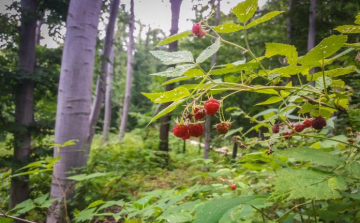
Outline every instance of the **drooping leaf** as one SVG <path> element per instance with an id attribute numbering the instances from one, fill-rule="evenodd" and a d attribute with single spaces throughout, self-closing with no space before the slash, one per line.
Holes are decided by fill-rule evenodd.
<path id="1" fill-rule="evenodd" d="M 307 54 L 298 60 L 299 63 L 305 65 L 321 66 L 321 61 L 323 58 L 327 58 L 334 54 L 336 52 L 345 44 L 347 40 L 347 36 L 343 35 L 333 35 L 323 40 Z"/>
<path id="2" fill-rule="evenodd" d="M 309 68 L 302 66 L 288 66 L 284 67 L 278 68 L 268 71 L 269 76 L 271 74 L 279 74 L 283 77 L 290 77 L 290 75 L 294 75 L 300 73 L 304 71 Z M 262 74 L 265 72 L 261 71 L 260 74 Z"/>
<path id="3" fill-rule="evenodd" d="M 254 14 L 257 9 L 258 5 L 258 1 L 256 0 L 246 0 L 242 2 L 241 2 L 236 6 L 232 9 L 233 12 L 239 20 L 240 22 L 244 23 L 248 21 Z"/>
<path id="4" fill-rule="evenodd" d="M 279 151 L 276 152 L 277 155 L 284 156 L 289 158 L 293 158 L 297 160 L 304 161 L 308 161 L 314 164 L 316 164 L 326 166 L 336 166 L 341 165 L 344 161 L 342 158 L 334 154 L 320 150 L 306 147 L 297 147 Z"/>
<path id="5" fill-rule="evenodd" d="M 218 38 L 212 45 L 208 47 L 203 51 L 200 54 L 197 58 L 196 61 L 196 63 L 201 63 L 208 59 L 209 58 L 218 51 L 221 45 L 220 39 Z"/>
<path id="6" fill-rule="evenodd" d="M 158 93 L 143 93 L 145 92 L 141 93 L 152 101 L 152 102 L 157 103 L 164 103 L 173 101 L 177 101 L 181 99 L 190 95 L 190 93 L 187 88 L 182 87 L 178 87 L 170 91 Z"/>
<path id="7" fill-rule="evenodd" d="M 214 27 L 214 30 L 219 33 L 230 33 L 238 31 L 243 29 L 243 26 L 237 24 L 231 23 L 226 23 L 228 24 L 224 24 Z"/>
<path id="8" fill-rule="evenodd" d="M 288 60 L 288 63 L 291 64 L 296 63 L 296 62 L 298 58 L 298 53 L 295 46 L 291 45 L 284 44 L 280 43 L 266 43 L 266 49 L 265 56 L 269 58 L 275 55 L 279 55 L 286 56 Z"/>
<path id="9" fill-rule="evenodd" d="M 176 64 L 181 63 L 187 63 L 185 62 L 193 63 L 194 61 L 194 59 L 192 53 L 189 51 L 181 51 L 171 52 L 159 50 L 160 51 L 150 51 L 151 54 L 157 58 L 162 61 L 163 64 L 168 65 Z"/>
<path id="10" fill-rule="evenodd" d="M 283 98 L 278 96 L 274 96 L 272 97 L 271 97 L 265 101 L 257 104 L 255 105 L 264 105 L 273 104 L 279 102 L 283 100 Z"/>
<path id="11" fill-rule="evenodd" d="M 246 24 L 246 29 L 247 29 L 254 26 L 262 23 L 267 21 L 280 14 L 284 12 L 285 11 L 274 11 L 269 13 L 268 13 L 261 17 L 255 20 L 254 20 L 247 25 Z"/>
<path id="12" fill-rule="evenodd" d="M 186 76 L 184 77 L 180 77 L 169 80 L 163 83 L 162 85 L 166 85 L 177 82 L 184 80 L 192 79 L 194 77 L 190 77 Z"/>
<path id="13" fill-rule="evenodd" d="M 342 197 L 338 190 L 339 188 L 338 186 L 334 187 L 334 185 L 328 183 L 330 178 L 331 180 L 332 175 L 326 173 L 310 170 L 297 170 L 286 168 L 278 171 L 274 182 L 274 191 L 269 199 L 278 201 L 287 200 L 299 199 L 299 198 L 319 200 L 337 199 Z"/>
<path id="14" fill-rule="evenodd" d="M 68 177 L 67 179 L 73 180 L 76 181 L 81 181 L 90 179 L 100 177 L 106 176 L 110 174 L 111 173 L 94 173 L 92 174 L 88 174 L 90 175 L 84 174 L 82 174 Z"/>
<path id="15" fill-rule="evenodd" d="M 335 30 L 340 31 L 338 32 L 349 34 L 360 33 L 360 26 L 354 25 L 344 25 L 342 26 L 338 26 L 338 27 L 333 30 Z"/>
<path id="16" fill-rule="evenodd" d="M 325 76 L 332 77 L 336 77 L 344 75 L 355 72 L 356 70 L 356 66 L 350 66 L 343 68 L 339 68 L 326 71 L 324 71 Z M 314 81 L 320 77 L 322 77 L 323 73 L 324 72 L 318 72 L 311 75 L 308 75 L 307 78 L 308 81 Z"/>
<path id="17" fill-rule="evenodd" d="M 192 77 L 204 76 L 205 75 L 203 71 L 200 69 L 191 69 L 187 71 L 184 73 L 185 76 Z"/>
<path id="18" fill-rule="evenodd" d="M 261 89 L 259 90 L 254 90 L 254 92 L 266 94 L 276 95 L 280 95 L 279 94 L 276 90 L 272 89 Z"/>
<path id="19" fill-rule="evenodd" d="M 152 119 L 149 124 L 153 122 L 163 116 L 171 112 L 179 105 L 183 102 L 184 102 L 184 99 L 181 100 L 177 101 L 176 101 L 171 104 L 167 107 L 161 111 L 153 118 Z"/>
<path id="20" fill-rule="evenodd" d="M 187 31 L 171 36 L 160 42 L 154 47 L 156 47 L 167 44 L 171 43 L 185 37 L 190 35 L 191 33 L 192 35 L 192 31 Z"/>
<path id="21" fill-rule="evenodd" d="M 181 76 L 187 71 L 190 69 L 194 68 L 197 65 L 193 64 L 182 64 L 184 65 L 179 65 L 174 68 L 170 68 L 165 71 L 157 73 L 150 74 L 150 75 L 155 76 L 173 77 L 177 77 Z"/>
<path id="22" fill-rule="evenodd" d="M 213 70 L 210 73 L 210 74 L 215 75 L 221 75 L 231 73 L 238 73 L 243 70 L 247 71 L 251 71 L 259 67 L 259 63 L 253 62 L 248 62 L 250 63 L 246 63 L 233 66 L 230 66 L 226 68 L 224 68 Z"/>

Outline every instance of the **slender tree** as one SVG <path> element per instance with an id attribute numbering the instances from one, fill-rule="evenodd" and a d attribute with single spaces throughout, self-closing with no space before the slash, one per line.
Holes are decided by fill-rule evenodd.
<path id="1" fill-rule="evenodd" d="M 113 78 L 113 74 L 114 68 L 113 70 L 114 54 L 114 44 L 112 44 L 110 58 L 107 69 L 105 70 L 107 71 L 106 76 L 106 83 L 105 102 L 103 130 L 102 137 L 104 143 L 108 140 L 108 135 L 110 131 L 111 115 L 111 107 L 112 109 L 111 96 Z"/>
<path id="2" fill-rule="evenodd" d="M 133 62 L 134 40 L 134 27 L 135 23 L 134 12 L 134 0 L 131 0 L 129 27 L 129 37 L 128 48 L 127 69 L 126 82 L 125 97 L 124 99 L 121 123 L 119 129 L 119 141 L 120 141 L 124 138 L 127 123 L 130 104 L 131 94 L 132 81 L 133 67 Z"/>
<path id="3" fill-rule="evenodd" d="M 15 123 L 17 127 L 14 133 L 14 161 L 20 166 L 26 165 L 26 160 L 29 156 L 31 148 L 31 135 L 29 129 L 30 126 L 33 121 L 34 109 L 34 84 L 31 77 L 34 72 L 35 63 L 36 25 L 36 19 L 37 5 L 35 0 L 21 0 L 21 21 L 19 37 L 19 64 L 18 64 L 20 80 L 17 84 L 15 100 Z M 17 204 L 27 199 L 29 194 L 29 180 L 28 176 L 24 176 L 20 177 L 14 177 L 11 181 L 10 208 L 13 208 Z M 12 169 L 14 173 L 17 169 L 16 167 Z"/>
<path id="4" fill-rule="evenodd" d="M 100 114 L 101 108 L 103 102 L 106 89 L 106 81 L 109 67 L 109 63 L 110 59 L 111 49 L 113 45 L 116 20 L 118 13 L 119 6 L 120 0 L 113 0 L 110 7 L 110 12 L 109 21 L 107 25 L 106 31 L 106 35 L 104 39 L 104 46 L 102 55 L 101 60 L 101 70 L 100 74 L 97 79 L 96 87 L 96 91 L 95 98 L 93 103 L 89 121 L 90 121 L 90 131 L 89 144 L 91 144 L 93 137 L 95 133 L 95 128 Z"/>
<path id="5" fill-rule="evenodd" d="M 211 129 L 211 117 L 210 115 L 206 115 L 205 126 L 205 135 L 204 154 L 204 159 L 208 159 L 209 155 L 210 146 L 211 136 L 210 137 Z M 217 0 L 217 9 L 215 21 L 215 25 L 216 27 L 219 23 L 220 17 L 220 4 L 221 0 Z M 215 53 L 212 58 L 211 66 L 212 66 L 216 63 L 217 53 Z"/>
<path id="6" fill-rule="evenodd" d="M 165 115 L 160 119 L 160 139 L 159 150 L 161 151 L 168 152 L 169 150 L 169 144 L 168 142 L 170 126 L 171 119 L 171 115 L 170 113 Z M 171 5 L 172 19 L 171 24 L 170 35 L 174 35 L 178 33 L 179 28 L 178 28 L 180 9 L 182 2 L 182 0 L 170 0 Z M 169 51 L 177 51 L 178 49 L 178 41 L 176 41 L 169 44 Z M 165 91 L 169 91 L 173 89 L 173 84 L 169 84 L 165 86 Z M 164 107 L 170 105 L 170 103 L 165 103 Z M 166 159 L 166 164 L 167 162 L 167 157 Z"/>
<path id="7" fill-rule="evenodd" d="M 316 26 L 316 10 L 317 0 L 310 0 L 310 7 L 309 20 L 308 39 L 307 46 L 307 50 L 308 52 L 315 47 Z M 311 74 L 315 73 L 315 69 L 313 68 L 308 72 Z M 314 83 L 316 82 L 312 81 L 309 83 L 313 86 L 316 84 Z"/>
<path id="8" fill-rule="evenodd" d="M 65 200 L 72 197 L 73 186 L 72 182 L 68 179 L 69 171 L 74 171 L 78 168 L 86 165 L 89 148 L 88 142 L 90 129 L 89 120 L 91 108 L 92 85 L 97 33 L 97 29 L 101 10 L 102 0 L 78 0 L 70 2 L 67 20 L 67 29 L 62 58 L 58 96 L 55 132 L 55 143 L 62 144 L 71 140 L 77 140 L 76 144 L 67 146 L 62 148 L 56 147 L 54 150 L 54 157 L 62 156 L 60 161 L 54 165 L 51 189 L 51 198 L 59 198 L 50 206 L 47 218 L 47 223 L 53 223 L 69 221 L 63 209 L 66 204 Z"/>

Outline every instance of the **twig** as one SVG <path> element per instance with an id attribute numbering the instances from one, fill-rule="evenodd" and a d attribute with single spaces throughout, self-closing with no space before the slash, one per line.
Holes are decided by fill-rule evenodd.
<path id="1" fill-rule="evenodd" d="M 13 216 L 5 214 L 0 208 L 0 217 L 3 217 L 12 219 L 18 221 L 29 223 L 36 223 L 36 222 L 23 219 Z"/>
<path id="2" fill-rule="evenodd" d="M 264 216 L 270 220 L 271 221 L 273 221 L 269 216 L 264 213 L 264 212 L 252 205 L 250 206 L 255 209 L 259 212 Z"/>
<path id="3" fill-rule="evenodd" d="M 310 202 L 306 202 L 301 204 L 296 205 L 290 209 L 280 217 L 275 221 L 277 222 L 281 222 L 279 221 L 291 212 L 291 211 L 301 206 L 311 203 L 311 200 Z"/>

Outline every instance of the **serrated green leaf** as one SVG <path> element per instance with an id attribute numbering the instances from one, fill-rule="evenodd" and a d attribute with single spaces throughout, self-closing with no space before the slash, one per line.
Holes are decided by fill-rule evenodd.
<path id="1" fill-rule="evenodd" d="M 242 2 L 241 2 L 232 9 L 233 12 L 239 20 L 240 22 L 244 23 L 248 21 L 254 14 L 257 9 L 258 5 L 258 1 L 256 0 L 246 0 Z"/>
<path id="2" fill-rule="evenodd" d="M 179 82 L 185 80 L 191 79 L 194 77 L 189 77 L 185 76 L 187 77 L 180 77 L 169 80 L 163 83 L 162 85 L 167 85 L 172 83 Z"/>
<path id="3" fill-rule="evenodd" d="M 201 63 L 208 59 L 209 58 L 218 51 L 221 46 L 221 42 L 219 38 L 217 38 L 215 42 L 210 46 L 208 47 L 203 51 L 200 54 L 197 58 L 196 61 L 196 63 Z"/>
<path id="4" fill-rule="evenodd" d="M 322 90 L 324 90 L 324 87 L 328 88 L 331 84 L 332 83 L 332 79 L 329 77 L 325 77 L 325 84 L 324 86 L 324 81 L 323 77 L 319 77 L 316 81 L 315 84 L 315 88 Z"/>
<path id="5" fill-rule="evenodd" d="M 330 86 L 334 88 L 336 87 L 340 87 L 341 88 L 345 86 L 345 82 L 341 80 L 333 80 L 331 85 Z"/>
<path id="6" fill-rule="evenodd" d="M 299 199 L 299 198 L 319 200 L 324 200 L 342 198 L 341 194 L 336 190 L 339 188 L 333 188 L 331 184 L 330 186 L 328 181 L 332 176 L 332 175 L 324 173 L 311 170 L 295 170 L 286 168 L 281 170 L 277 172 L 277 176 L 275 178 L 274 187 L 274 191 L 269 199 L 278 201 L 287 200 Z"/>
<path id="7" fill-rule="evenodd" d="M 272 89 L 261 89 L 259 90 L 255 90 L 252 92 L 267 94 L 275 95 L 279 95 L 279 94 L 276 90 Z"/>
<path id="8" fill-rule="evenodd" d="M 191 33 L 192 35 L 192 31 L 187 31 L 171 36 L 160 42 L 154 47 L 156 47 L 167 44 L 171 43 L 185 37 L 190 35 Z"/>
<path id="9" fill-rule="evenodd" d="M 355 161 L 356 162 L 353 162 L 345 166 L 346 171 L 347 169 L 348 174 L 349 174 L 357 178 L 358 179 L 360 179 L 360 163 Z"/>
<path id="10" fill-rule="evenodd" d="M 275 69 L 268 71 L 267 71 L 270 77 L 270 74 L 280 74 L 280 76 L 285 77 L 290 77 L 290 75 L 294 75 L 300 73 L 304 71 L 309 68 L 302 66 L 285 66 L 287 67 L 283 67 Z M 265 72 L 261 70 L 259 73 L 260 74 L 265 74 Z"/>
<path id="11" fill-rule="evenodd" d="M 157 73 L 150 74 L 150 75 L 155 76 L 173 77 L 178 77 L 183 75 L 184 73 L 190 69 L 194 68 L 197 65 L 193 64 L 185 64 L 183 65 L 179 65 L 174 68 L 170 68 L 165 71 Z"/>
<path id="12" fill-rule="evenodd" d="M 351 125 L 352 126 L 354 127 L 356 131 L 360 131 L 360 109 L 349 109 L 348 111 L 349 117 L 349 121 Z"/>
<path id="13" fill-rule="evenodd" d="M 342 26 L 338 26 L 338 27 L 333 30 L 335 30 L 340 31 L 338 32 L 349 34 L 360 33 L 360 26 L 352 25 L 344 25 Z"/>
<path id="14" fill-rule="evenodd" d="M 278 151 L 276 153 L 277 155 L 284 156 L 290 158 L 294 158 L 295 160 L 306 161 L 316 164 L 324 166 L 336 166 L 341 165 L 344 161 L 342 158 L 334 154 L 320 150 L 306 147 L 300 147 L 296 148 L 292 148 L 284 150 Z"/>
<path id="15" fill-rule="evenodd" d="M 82 174 L 68 177 L 67 179 L 73 180 L 76 181 L 81 181 L 90 179 L 100 177 L 106 176 L 110 174 L 111 173 L 94 173 L 92 174 L 88 174 L 90 175 L 84 174 Z"/>
<path id="16" fill-rule="evenodd" d="M 324 71 L 325 76 L 332 77 L 336 77 L 352 73 L 356 71 L 356 66 L 350 66 L 343 68 L 339 68 L 326 71 Z M 307 78 L 308 81 L 314 81 L 320 77 L 322 77 L 323 73 L 324 72 L 318 72 L 311 75 L 308 75 Z"/>
<path id="17" fill-rule="evenodd" d="M 313 66 L 321 66 L 321 59 L 329 57 L 339 50 L 345 44 L 347 40 L 347 36 L 343 35 L 333 35 L 323 40 L 308 53 L 304 56 L 298 60 L 299 63 L 304 65 Z"/>
<path id="18" fill-rule="evenodd" d="M 360 13 L 358 13 L 356 17 L 356 19 L 354 23 L 357 24 L 359 24 L 360 26 Z"/>
<path id="19" fill-rule="evenodd" d="M 153 118 L 152 119 L 149 124 L 153 122 L 166 114 L 170 113 L 171 112 L 179 105 L 184 102 L 184 99 L 178 101 L 176 101 L 171 104 L 161 111 Z"/>
<path id="20" fill-rule="evenodd" d="M 35 203 L 39 205 L 42 205 L 47 199 L 49 195 L 49 193 L 46 194 L 41 196 L 35 199 L 34 200 Z"/>
<path id="21" fill-rule="evenodd" d="M 263 16 L 259 18 L 254 20 L 247 25 L 246 24 L 246 29 L 250 29 L 249 28 L 254 26 L 265 22 L 280 14 L 284 12 L 285 11 L 274 11 L 269 13 L 268 13 Z"/>
<path id="22" fill-rule="evenodd" d="M 87 209 L 82 211 L 75 217 L 75 221 L 78 222 L 90 221 L 94 217 L 94 213 L 96 209 L 97 208 L 90 208 L 92 209 Z"/>
<path id="23" fill-rule="evenodd" d="M 158 93 L 146 93 L 142 92 L 142 94 L 151 100 L 152 102 L 157 103 L 163 103 L 180 100 L 185 97 L 190 96 L 190 92 L 186 88 L 182 87 L 178 87 L 170 91 Z"/>
<path id="24" fill-rule="evenodd" d="M 243 29 L 243 26 L 237 24 L 231 23 L 227 23 L 229 24 L 224 24 L 214 27 L 214 30 L 219 33 L 230 33 L 238 31 Z"/>
<path id="25" fill-rule="evenodd" d="M 259 63 L 254 62 L 250 62 L 248 63 L 240 64 L 238 65 L 225 68 L 213 70 L 210 73 L 210 74 L 215 75 L 220 75 L 232 73 L 238 73 L 243 70 L 247 71 L 251 71 L 259 67 Z"/>
<path id="26" fill-rule="evenodd" d="M 184 63 L 188 62 L 189 63 L 193 63 L 194 61 L 194 59 L 192 53 L 189 51 L 181 51 L 171 52 L 159 50 L 160 51 L 150 51 L 151 54 L 160 60 L 163 64 L 168 65 L 176 64 L 180 63 Z"/>
<path id="27" fill-rule="evenodd" d="M 278 43 L 266 43 L 266 49 L 265 56 L 269 58 L 275 55 L 279 55 L 286 56 L 287 59 L 289 64 L 291 64 L 296 63 L 296 62 L 298 58 L 298 53 L 295 46 L 291 45 L 284 44 Z"/>
<path id="28" fill-rule="evenodd" d="M 187 71 L 183 74 L 186 76 L 191 77 L 196 77 L 203 76 L 205 75 L 203 71 L 199 69 L 191 69 Z"/>
<path id="29" fill-rule="evenodd" d="M 92 208 L 103 204 L 106 203 L 106 202 L 102 200 L 99 200 L 95 201 L 88 205 L 88 207 L 86 209 Z"/>
<path id="30" fill-rule="evenodd" d="M 264 105 L 273 104 L 279 102 L 283 100 L 283 98 L 278 96 L 274 96 L 272 97 L 271 97 L 265 101 L 257 104 L 255 105 Z"/>

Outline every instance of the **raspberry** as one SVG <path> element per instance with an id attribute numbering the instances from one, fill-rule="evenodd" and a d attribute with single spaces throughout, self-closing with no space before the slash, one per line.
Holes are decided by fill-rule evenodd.
<path id="1" fill-rule="evenodd" d="M 200 107 L 196 107 L 194 110 L 195 118 L 197 120 L 203 119 L 206 115 L 206 113 L 205 109 L 201 106 Z"/>
<path id="2" fill-rule="evenodd" d="M 275 124 L 272 128 L 273 133 L 279 133 L 279 125 L 277 124 Z"/>
<path id="3" fill-rule="evenodd" d="M 236 184 L 232 184 L 231 186 L 230 184 L 230 188 L 233 190 L 236 190 Z"/>
<path id="4" fill-rule="evenodd" d="M 312 121 L 310 119 L 306 119 L 306 121 L 305 119 L 303 123 L 302 123 L 304 127 L 304 128 L 308 128 L 312 126 Z"/>
<path id="5" fill-rule="evenodd" d="M 193 34 L 200 38 L 202 38 L 206 33 L 206 32 L 203 28 L 200 23 L 197 23 L 193 24 L 192 30 Z"/>
<path id="6" fill-rule="evenodd" d="M 327 125 L 326 120 L 326 119 L 321 117 L 321 116 L 317 117 L 312 120 L 312 127 L 317 130 L 321 130 L 322 129 Z"/>
<path id="7" fill-rule="evenodd" d="M 226 134 L 229 130 L 231 127 L 231 123 L 229 122 L 222 122 L 220 123 L 215 126 L 218 133 L 222 134 Z"/>
<path id="8" fill-rule="evenodd" d="M 184 140 L 186 140 L 190 138 L 190 135 L 191 137 L 189 130 L 186 135 L 181 138 Z"/>
<path id="9" fill-rule="evenodd" d="M 302 124 L 297 124 L 296 126 L 295 124 L 294 130 L 297 132 L 302 132 L 304 130 L 305 126 Z"/>
<path id="10" fill-rule="evenodd" d="M 189 132 L 191 136 L 198 137 L 202 135 L 204 131 L 204 128 L 202 123 L 193 123 L 188 126 Z"/>
<path id="11" fill-rule="evenodd" d="M 293 131 L 289 132 L 286 132 L 282 133 L 282 137 L 283 135 L 286 140 L 287 138 L 287 140 L 292 138 L 293 132 Z"/>
<path id="12" fill-rule="evenodd" d="M 209 100 L 205 102 L 205 109 L 207 114 L 211 115 L 215 115 L 218 110 L 219 110 L 220 106 L 220 104 L 218 100 L 213 99 L 209 99 Z"/>
<path id="13" fill-rule="evenodd" d="M 180 138 L 186 136 L 189 131 L 188 126 L 184 125 L 176 124 L 175 126 L 174 124 L 173 131 L 174 135 Z"/>

